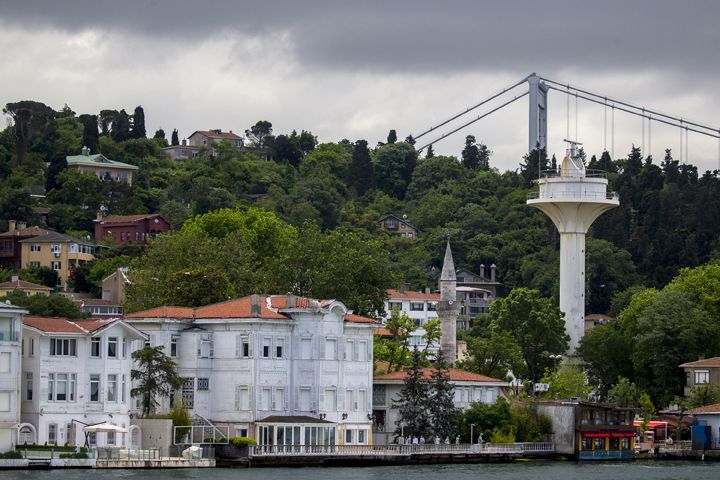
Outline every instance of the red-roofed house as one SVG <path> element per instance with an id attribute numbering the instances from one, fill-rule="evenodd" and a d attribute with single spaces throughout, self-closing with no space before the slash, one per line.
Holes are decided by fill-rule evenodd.
<path id="1" fill-rule="evenodd" d="M 715 357 L 684 363 L 679 366 L 684 369 L 686 376 L 686 385 L 684 389 L 684 394 L 689 396 L 694 386 L 705 385 L 720 385 L 720 357 Z"/>
<path id="2" fill-rule="evenodd" d="M 8 221 L 9 227 L 7 232 L 0 233 L 0 268 L 19 269 L 23 268 L 22 262 L 21 245 L 20 241 L 31 238 L 46 235 L 53 231 L 36 226 L 28 228 L 25 222 L 18 222 L 14 220 Z"/>
<path id="3" fill-rule="evenodd" d="M 396 309 L 405 314 L 415 322 L 417 328 L 411 333 L 410 342 L 412 348 L 416 346 L 421 350 L 425 349 L 425 341 L 423 337 L 426 333 L 424 326 L 427 321 L 437 319 L 437 305 L 440 300 L 440 293 L 420 292 L 402 289 L 400 290 L 390 289 L 386 290 L 385 312 L 386 314 L 385 319 L 389 319 L 391 315 L 392 310 Z M 428 349 L 432 354 L 437 352 L 439 345 L 435 345 Z"/>
<path id="4" fill-rule="evenodd" d="M 393 400 L 397 399 L 403 386 L 407 371 L 401 371 L 375 376 L 373 380 L 373 438 L 375 443 L 386 444 L 394 443 L 395 439 L 394 433 L 399 412 L 392 405 Z M 491 404 L 504 394 L 505 389 L 509 386 L 508 382 L 458 369 L 450 368 L 447 372 L 450 382 L 454 387 L 454 403 L 456 408 L 461 409 L 468 408 L 473 402 L 479 402 Z M 434 368 L 423 368 L 422 373 L 423 380 L 430 381 Z"/>
<path id="5" fill-rule="evenodd" d="M 165 218 L 158 214 L 140 214 L 138 215 L 110 215 L 106 216 L 98 215 L 98 219 L 95 222 L 95 237 L 96 241 L 109 240 L 116 245 L 126 244 L 130 242 L 145 244 L 148 238 L 155 238 L 160 234 L 165 233 L 171 230 L 172 226 Z"/>
<path id="6" fill-rule="evenodd" d="M 375 320 L 355 314 L 339 301 L 310 299 L 291 295 L 252 295 L 197 308 L 161 307 L 125 315 L 125 320 L 148 334 L 151 346 L 161 345 L 178 364 L 178 371 L 185 381 L 180 393 L 190 412 L 202 415 L 219 427 L 227 427 L 230 436 L 249 436 L 264 444 L 275 444 L 289 441 L 304 446 L 306 433 L 326 444 L 370 444 L 371 414 L 373 331 L 381 325 Z"/>
<path id="7" fill-rule="evenodd" d="M 81 425 L 74 421 L 79 419 L 88 424 L 108 422 L 130 430 L 128 434 L 97 433 L 89 438 L 90 443 L 96 445 L 129 446 L 135 427 L 130 426 L 130 373 L 132 366 L 131 352 L 143 345 L 146 336 L 134 327 L 119 319 L 103 319 L 69 320 L 65 318 L 26 316 L 23 321 L 24 350 L 22 361 L 21 422 L 18 429 L 19 443 L 35 443 L 53 445 L 73 444 L 82 446 L 86 441 Z"/>
<path id="8" fill-rule="evenodd" d="M 17 276 L 12 276 L 10 281 L 0 283 L 0 298 L 4 297 L 8 294 L 16 290 L 22 291 L 27 295 L 49 295 L 52 289 L 46 286 L 33 283 L 22 280 Z"/>

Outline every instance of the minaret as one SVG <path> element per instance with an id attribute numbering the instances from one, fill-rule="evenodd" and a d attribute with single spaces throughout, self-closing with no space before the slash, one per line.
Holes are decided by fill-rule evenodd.
<path id="1" fill-rule="evenodd" d="M 440 301 L 437 306 L 438 317 L 441 319 L 441 333 L 440 350 L 446 362 L 451 363 L 457 361 L 457 346 L 456 339 L 457 319 L 459 312 L 459 303 L 456 297 L 456 274 L 449 240 L 448 238 L 440 281 Z"/>
<path id="2" fill-rule="evenodd" d="M 570 339 L 568 355 L 574 354 L 584 333 L 585 301 L 585 236 L 590 226 L 602 213 L 619 205 L 619 198 L 616 193 L 607 194 L 608 182 L 606 172 L 594 170 L 586 170 L 576 151 L 578 143 L 565 140 L 572 145 L 562 163 L 560 172 L 542 172 L 538 180 L 539 192 L 529 194 L 527 204 L 540 210 L 550 217 L 560 234 L 560 308 L 565 314 L 565 327 Z"/>

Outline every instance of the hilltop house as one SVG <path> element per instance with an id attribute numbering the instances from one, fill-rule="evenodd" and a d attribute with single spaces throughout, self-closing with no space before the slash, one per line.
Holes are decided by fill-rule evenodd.
<path id="1" fill-rule="evenodd" d="M 12 276 L 10 281 L 0 283 L 0 298 L 4 297 L 9 293 L 16 291 L 23 292 L 26 296 L 35 295 L 49 295 L 52 289 L 46 286 L 33 283 L 22 280 L 20 280 L 18 276 Z"/>
<path id="2" fill-rule="evenodd" d="M 494 264 L 490 266 L 490 274 L 489 279 L 486 275 L 486 270 L 485 265 L 481 264 L 479 274 L 466 269 L 461 269 L 456 272 L 457 284 L 457 299 L 460 303 L 460 316 L 458 320 L 458 329 L 469 329 L 473 327 L 472 322 L 475 318 L 489 314 L 489 306 L 494 301 L 497 296 L 497 290 L 501 283 L 497 282 L 496 277 L 496 267 Z"/>
<path id="3" fill-rule="evenodd" d="M 5 452 L 13 449 L 17 443 L 17 427 L 20 421 L 20 393 L 21 371 L 22 333 L 22 318 L 26 311 L 7 302 L 0 302 L 0 451 Z"/>
<path id="4" fill-rule="evenodd" d="M 80 155 L 68 156 L 66 158 L 68 168 L 77 170 L 84 173 L 93 173 L 99 178 L 105 180 L 112 180 L 127 183 L 132 186 L 133 172 L 139 169 L 133 165 L 111 160 L 100 154 L 90 154 L 90 149 L 87 147 L 82 147 Z"/>
<path id="5" fill-rule="evenodd" d="M 130 371 L 132 366 L 131 353 L 142 346 L 146 336 L 121 320 L 81 320 L 71 321 L 67 319 L 25 316 L 23 329 L 22 390 L 22 422 L 19 426 L 19 443 L 46 443 L 51 446 L 67 444 L 83 445 L 85 441 L 82 425 L 107 422 L 129 429 L 130 437 L 139 438 L 136 426 L 130 427 Z M 89 445 L 128 446 L 127 434 L 99 433 L 89 435 Z"/>
<path id="6" fill-rule="evenodd" d="M 60 233 L 53 232 L 48 234 L 26 239 L 20 241 L 21 247 L 22 268 L 33 267 L 48 267 L 58 272 L 58 287 L 67 290 L 68 282 L 76 267 L 93 260 L 96 246 L 91 243 Z"/>
<path id="7" fill-rule="evenodd" d="M 125 315 L 126 321 L 149 335 L 150 346 L 160 345 L 178 363 L 178 372 L 185 380 L 179 395 L 192 414 L 199 414 L 218 426 L 227 427 L 231 436 L 251 436 L 260 444 L 282 445 L 303 444 L 370 444 L 373 331 L 380 325 L 374 320 L 352 314 L 341 302 L 333 300 L 315 300 L 287 295 L 262 296 L 254 295 L 197 308 L 161 307 Z"/>
<path id="8" fill-rule="evenodd" d="M 398 398 L 408 372 L 406 370 L 375 376 L 373 382 L 372 414 L 373 418 L 373 438 L 375 443 L 384 444 L 394 443 L 396 437 L 394 434 L 399 416 L 398 409 L 392 406 L 392 402 Z M 495 403 L 509 385 L 504 381 L 458 369 L 450 368 L 447 372 L 449 380 L 454 389 L 454 406 L 459 409 L 466 409 L 474 402 L 480 402 L 490 404 Z M 423 368 L 421 377 L 426 381 L 430 381 L 434 368 Z"/>
<path id="9" fill-rule="evenodd" d="M 46 235 L 53 232 L 52 230 L 44 229 L 37 226 L 31 227 L 27 227 L 26 222 L 18 222 L 14 220 L 8 221 L 9 227 L 7 232 L 0 233 L 0 268 L 17 269 L 23 269 L 21 255 L 21 246 L 20 241 L 30 238 Z"/>
<path id="10" fill-rule="evenodd" d="M 701 359 L 691 362 L 687 362 L 679 366 L 684 369 L 686 376 L 686 385 L 684 389 L 684 395 L 689 395 L 694 387 L 702 385 L 720 385 L 720 357 L 712 357 L 714 358 Z"/>
<path id="11" fill-rule="evenodd" d="M 408 222 L 406 214 L 401 218 L 395 215 L 390 214 L 383 217 L 378 221 L 379 227 L 389 232 L 411 240 L 416 239 L 418 234 L 418 229 Z"/>
<path id="12" fill-rule="evenodd" d="M 95 221 L 95 237 L 96 241 L 109 240 L 116 245 L 126 244 L 130 242 L 145 244 L 148 238 L 156 238 L 159 234 L 168 232 L 172 228 L 170 223 L 163 217 L 159 214 L 115 215 L 102 216 L 99 211 L 98 217 Z"/>

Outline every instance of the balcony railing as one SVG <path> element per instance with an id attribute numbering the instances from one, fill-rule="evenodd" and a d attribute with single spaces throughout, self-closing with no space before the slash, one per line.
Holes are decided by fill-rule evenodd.
<path id="1" fill-rule="evenodd" d="M 619 200 L 619 195 L 615 192 L 604 193 L 596 192 L 587 192 L 565 191 L 554 192 L 550 193 L 546 192 L 542 193 L 538 191 L 527 193 L 527 200 L 540 199 L 583 199 L 606 200 Z"/>
<path id="2" fill-rule="evenodd" d="M 370 445 L 250 445 L 250 456 L 287 456 L 324 455 L 331 456 L 376 455 L 380 456 L 443 453 L 511 454 L 542 454 L 554 452 L 554 444 L 550 442 L 540 442 L 536 443 L 520 443 L 498 444 L 489 443 L 479 444 L 446 444 L 442 443 Z"/>
<path id="3" fill-rule="evenodd" d="M 583 177 L 577 177 L 580 178 L 584 177 L 587 178 L 603 178 L 607 179 L 607 172 L 603 170 L 595 169 L 585 169 Z M 551 169 L 549 170 L 543 170 L 539 173 L 541 178 L 547 178 L 562 177 L 561 170 L 556 170 Z"/>

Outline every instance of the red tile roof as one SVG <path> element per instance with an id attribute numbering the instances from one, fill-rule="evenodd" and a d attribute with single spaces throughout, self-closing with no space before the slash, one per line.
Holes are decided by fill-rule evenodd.
<path id="1" fill-rule="evenodd" d="M 101 328 L 115 321 L 115 319 L 89 319 L 85 320 L 80 320 L 74 321 L 75 324 L 88 331 L 88 332 L 92 332 Z"/>
<path id="2" fill-rule="evenodd" d="M 393 289 L 386 290 L 386 294 L 389 300 L 419 300 L 436 301 L 440 301 L 440 295 L 437 293 L 426 293 L 410 291 L 401 291 Z"/>
<path id="3" fill-rule="evenodd" d="M 93 298 L 87 298 L 85 299 L 78 299 L 74 300 L 74 303 L 90 306 L 118 306 L 121 304 L 108 300 Z"/>
<path id="4" fill-rule="evenodd" d="M 694 414 L 720 414 L 720 403 L 716 404 L 704 406 L 689 410 L 685 413 Z"/>
<path id="5" fill-rule="evenodd" d="M 375 331 L 376 334 L 382 337 L 392 337 L 392 334 L 389 329 L 385 328 L 380 328 Z"/>
<path id="6" fill-rule="evenodd" d="M 379 324 L 381 323 L 377 320 L 355 314 L 346 315 L 344 320 L 351 323 L 372 324 Z"/>
<path id="7" fill-rule="evenodd" d="M 251 312 L 252 296 L 247 296 L 241 298 L 230 300 L 220 303 L 195 308 L 195 318 L 252 318 L 275 319 L 289 319 L 289 317 L 267 307 L 267 296 L 259 296 L 260 313 L 259 317 Z"/>
<path id="8" fill-rule="evenodd" d="M 17 280 L 16 282 L 11 281 L 0 283 L 0 289 L 15 288 L 29 290 L 40 290 L 51 291 L 52 289 L 46 286 L 33 283 L 22 280 Z"/>
<path id="9" fill-rule="evenodd" d="M 711 357 L 713 358 L 704 359 L 686 363 L 680 365 L 680 367 L 720 367 L 720 357 Z"/>
<path id="10" fill-rule="evenodd" d="M 108 215 L 101 220 L 101 224 L 120 223 L 133 223 L 142 220 L 155 218 L 161 216 L 158 214 L 140 214 L 136 215 Z"/>
<path id="11" fill-rule="evenodd" d="M 25 237 L 32 236 L 38 236 L 45 235 L 55 232 L 52 230 L 44 229 L 37 226 L 34 226 L 21 229 L 0 233 L 0 237 L 8 237 L 21 236 Z"/>
<path id="12" fill-rule="evenodd" d="M 130 313 L 124 315 L 125 318 L 177 318 L 190 319 L 194 317 L 194 309 L 190 307 L 162 306 L 146 310 Z"/>
<path id="13" fill-rule="evenodd" d="M 211 138 L 225 139 L 236 140 L 243 138 L 231 132 L 225 132 L 214 130 L 215 131 L 197 131 L 193 133 L 200 133 L 205 136 Z"/>
<path id="14" fill-rule="evenodd" d="M 55 317 L 47 317 L 25 316 L 23 320 L 23 324 L 46 333 L 63 333 L 83 335 L 88 332 L 71 321 L 65 318 Z"/>
<path id="15" fill-rule="evenodd" d="M 504 383 L 504 381 L 483 375 L 473 373 L 458 369 L 450 368 L 448 371 L 448 376 L 451 381 L 487 382 L 499 382 Z M 404 380 L 407 374 L 407 370 L 400 371 L 374 377 L 374 380 Z M 429 367 L 422 369 L 422 378 L 425 380 L 430 380 L 435 369 Z"/>

